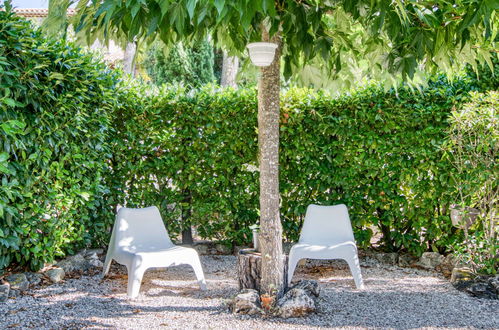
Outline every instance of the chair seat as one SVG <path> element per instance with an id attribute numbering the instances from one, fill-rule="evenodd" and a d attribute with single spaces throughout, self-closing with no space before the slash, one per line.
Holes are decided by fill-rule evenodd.
<path id="1" fill-rule="evenodd" d="M 336 244 L 328 244 L 326 243 L 318 244 L 298 243 L 292 246 L 291 250 L 301 250 L 307 252 L 316 253 L 320 253 L 324 252 L 326 253 L 329 251 L 337 250 L 345 247 L 345 248 L 349 248 L 354 247 L 356 250 L 356 244 L 352 241 L 347 241 L 349 242 L 345 242 Z"/>

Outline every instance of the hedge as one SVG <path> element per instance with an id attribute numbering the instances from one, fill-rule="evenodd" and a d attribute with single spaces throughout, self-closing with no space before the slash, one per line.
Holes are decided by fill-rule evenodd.
<path id="1" fill-rule="evenodd" d="M 107 243 L 113 219 L 113 209 L 118 204 L 134 207 L 153 205 L 159 206 L 172 237 L 193 225 L 201 237 L 239 245 L 250 241 L 250 226 L 258 221 L 257 110 L 255 89 L 222 89 L 212 86 L 190 91 L 167 86 L 157 90 L 145 85 L 119 82 L 121 76 L 70 43 L 45 39 L 26 22 L 7 11 L 0 11 L 0 171 L 0 269 L 14 262 L 37 269 L 45 263 L 85 246 L 102 246 Z M 450 113 L 470 100 L 471 93 L 498 89 L 498 77 L 484 70 L 479 79 L 470 73 L 450 82 L 444 77 L 435 78 L 421 93 L 403 89 L 387 92 L 376 86 L 369 86 L 338 98 L 305 89 L 291 89 L 282 96 L 281 123 L 280 184 L 282 199 L 281 211 L 285 240 L 297 240 L 307 205 L 311 203 L 328 204 L 345 203 L 349 208 L 356 237 L 360 246 L 370 246 L 374 233 L 383 233 L 380 248 L 391 251 L 407 251 L 416 255 L 428 250 L 445 252 L 463 240 L 463 233 L 450 225 L 449 206 L 458 199 L 451 178 L 451 163 L 444 155 L 442 146 L 448 138 Z"/>
<path id="2" fill-rule="evenodd" d="M 297 239 L 307 205 L 311 203 L 327 204 L 344 203 L 349 206 L 357 240 L 361 246 L 368 247 L 374 232 L 382 232 L 381 248 L 391 251 L 405 250 L 417 255 L 427 250 L 446 252 L 456 242 L 462 240 L 462 233 L 452 227 L 449 217 L 449 206 L 456 201 L 456 192 L 450 183 L 451 163 L 443 158 L 442 145 L 446 139 L 447 119 L 453 109 L 468 101 L 471 91 L 497 88 L 496 76 L 488 76 L 486 82 L 468 74 L 451 83 L 444 77 L 439 77 L 420 93 L 403 89 L 386 93 L 378 86 L 371 86 L 337 99 L 305 89 L 291 89 L 282 97 L 280 178 L 282 201 L 281 209 L 285 238 L 292 241 Z M 117 121 L 124 124 L 118 140 L 126 142 L 117 154 L 121 158 L 115 165 L 117 176 L 130 179 L 113 195 L 120 196 L 120 202 L 131 206 L 160 205 L 171 233 L 178 233 L 187 226 L 194 225 L 201 237 L 224 240 L 231 245 L 248 242 L 250 235 L 249 226 L 258 221 L 258 198 L 256 97 L 255 90 L 218 89 L 209 86 L 195 93 L 167 87 L 154 95 L 144 97 L 140 111 L 120 112 Z"/>
<path id="3" fill-rule="evenodd" d="M 56 257 L 73 252 L 77 248 L 107 239 L 104 222 L 112 215 L 102 215 L 109 190 L 103 181 L 109 170 L 107 162 L 112 153 L 107 142 L 111 132 L 110 127 L 111 115 L 115 97 L 114 93 L 119 76 L 70 43 L 47 40 L 26 21 L 13 15 L 10 11 L 0 11 L 0 179 L 0 269 L 14 262 L 28 265 L 35 270 Z"/>

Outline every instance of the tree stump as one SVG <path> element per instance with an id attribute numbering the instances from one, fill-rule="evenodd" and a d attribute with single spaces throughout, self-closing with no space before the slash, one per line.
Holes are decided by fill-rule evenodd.
<path id="1" fill-rule="evenodd" d="M 247 289 L 252 289 L 256 290 L 260 293 L 261 267 L 261 253 L 253 249 L 243 249 L 239 251 L 238 258 L 238 270 L 239 288 L 240 290 Z M 285 288 L 287 285 L 287 273 L 288 259 L 286 255 L 283 255 L 284 268 L 284 276 Z"/>

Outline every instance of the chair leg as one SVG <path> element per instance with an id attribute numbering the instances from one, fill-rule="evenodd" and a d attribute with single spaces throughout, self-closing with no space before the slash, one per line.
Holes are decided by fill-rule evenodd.
<path id="1" fill-rule="evenodd" d="M 131 267 L 127 267 L 128 272 L 128 276 L 127 295 L 131 298 L 136 298 L 139 293 L 143 275 L 146 269 L 142 264 L 142 258 L 134 258 Z"/>
<path id="2" fill-rule="evenodd" d="M 363 279 L 361 273 L 360 264 L 357 253 L 355 252 L 352 256 L 346 259 L 355 282 L 356 288 L 359 289 L 364 289 Z"/>
<path id="3" fill-rule="evenodd" d="M 195 273 L 199 285 L 201 290 L 205 290 L 207 289 L 204 274 L 201 263 L 199 258 L 196 254 L 196 258 L 193 258 L 193 259 L 190 263 Z"/>
<path id="4" fill-rule="evenodd" d="M 290 284 L 295 270 L 298 263 L 301 259 L 299 259 L 294 255 L 293 251 L 290 251 L 289 255 L 288 268 L 288 275 L 287 282 L 288 286 Z"/>
<path id="5" fill-rule="evenodd" d="M 113 259 L 112 258 L 110 255 L 106 255 L 106 258 L 104 263 L 102 276 L 103 278 L 108 274 L 110 267 L 111 264 Z"/>

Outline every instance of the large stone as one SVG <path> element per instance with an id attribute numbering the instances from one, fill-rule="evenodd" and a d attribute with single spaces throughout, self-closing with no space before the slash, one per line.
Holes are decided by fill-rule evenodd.
<path id="1" fill-rule="evenodd" d="M 455 268 L 452 270 L 451 281 L 452 284 L 457 285 L 458 283 L 471 281 L 475 278 L 475 274 L 474 273 L 470 268 L 466 267 L 462 267 L 460 268 Z"/>
<path id="2" fill-rule="evenodd" d="M 319 285 L 317 281 L 311 280 L 302 280 L 292 287 L 292 289 L 302 289 L 306 291 L 310 296 L 313 296 L 318 297 L 320 293 L 321 290 Z"/>
<path id="3" fill-rule="evenodd" d="M 494 287 L 484 278 L 480 278 L 478 281 L 470 285 L 466 290 L 469 293 L 474 296 L 479 298 L 494 299 L 498 299 L 499 297 Z"/>
<path id="4" fill-rule="evenodd" d="M 83 272 L 88 270 L 93 267 L 91 263 L 80 254 L 79 254 L 72 256 L 65 259 L 57 263 L 56 266 L 63 269 L 65 273 L 78 272 Z"/>
<path id="5" fill-rule="evenodd" d="M 234 252 L 233 251 L 232 247 L 228 246 L 227 245 L 218 243 L 218 244 L 215 245 L 215 248 L 217 252 L 217 254 L 226 255 L 230 255 Z"/>
<path id="6" fill-rule="evenodd" d="M 260 305 L 260 299 L 259 295 L 257 291 L 252 289 L 244 289 L 234 297 L 230 304 L 230 308 L 233 313 L 253 315 L 263 313 Z"/>
<path id="7" fill-rule="evenodd" d="M 316 308 L 315 300 L 313 298 L 305 289 L 297 288 L 291 288 L 282 298 L 278 300 L 277 305 L 277 315 L 284 318 L 292 318 L 301 317 L 305 316 L 310 313 L 315 312 Z"/>
<path id="8" fill-rule="evenodd" d="M 4 284 L 0 284 L 0 302 L 4 302 L 8 299 L 10 291 L 10 284 L 8 283 L 2 283 Z"/>
<path id="9" fill-rule="evenodd" d="M 9 282 L 11 291 L 12 290 L 24 291 L 28 290 L 30 284 L 25 274 L 21 273 L 17 273 L 19 274 L 13 274 L 6 277 L 6 281 Z"/>
<path id="10" fill-rule="evenodd" d="M 416 257 L 412 255 L 408 254 L 400 254 L 398 260 L 398 265 L 401 267 L 414 267 L 417 263 L 419 259 Z"/>
<path id="11" fill-rule="evenodd" d="M 49 270 L 45 273 L 48 278 L 54 283 L 57 283 L 63 280 L 65 276 L 65 272 L 64 269 L 60 268 L 54 268 Z"/>
<path id="12" fill-rule="evenodd" d="M 98 253 L 95 253 L 87 257 L 87 259 L 91 265 L 97 268 L 101 268 L 103 267 L 103 263 L 102 262 L 99 258 L 97 254 Z"/>
<path id="13" fill-rule="evenodd" d="M 499 294 L 499 275 L 494 276 L 496 277 L 490 277 L 488 281 L 491 287 L 496 292 L 494 293 Z"/>
<path id="14" fill-rule="evenodd" d="M 43 277 L 43 275 L 39 273 L 27 272 L 25 273 L 24 273 L 26 277 L 29 282 L 30 286 L 34 286 L 38 285 Z"/>
<path id="15" fill-rule="evenodd" d="M 372 254 L 372 257 L 381 263 L 386 264 L 393 265 L 397 265 L 399 257 L 399 254 L 395 252 L 387 253 L 381 252 L 377 252 Z"/>
<path id="16" fill-rule="evenodd" d="M 440 254 L 437 252 L 424 252 L 420 258 L 417 264 L 419 266 L 428 269 L 434 269 L 444 261 L 444 257 Z"/>
<path id="17" fill-rule="evenodd" d="M 82 251 L 82 253 L 81 254 L 86 258 L 92 257 L 94 255 L 102 255 L 104 252 L 104 250 L 99 248 L 97 249 L 89 249 Z"/>

